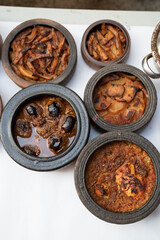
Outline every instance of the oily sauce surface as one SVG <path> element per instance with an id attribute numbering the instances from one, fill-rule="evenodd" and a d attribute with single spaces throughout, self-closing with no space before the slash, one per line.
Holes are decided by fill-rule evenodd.
<path id="1" fill-rule="evenodd" d="M 106 121 L 112 124 L 123 125 L 132 123 L 136 121 L 142 117 L 148 105 L 148 99 L 149 99 L 147 91 L 145 87 L 139 79 L 135 76 L 121 72 L 117 72 L 108 74 L 99 81 L 96 86 L 93 93 L 93 104 L 95 109 L 99 115 Z"/>
<path id="2" fill-rule="evenodd" d="M 74 111 L 70 104 L 65 100 L 59 97 L 53 96 L 40 96 L 29 101 L 20 108 L 17 114 L 15 119 L 13 135 L 16 142 L 19 147 L 26 153 L 33 156 L 40 157 L 48 157 L 60 154 L 68 148 L 72 143 L 76 134 L 76 116 Z"/>
<path id="3" fill-rule="evenodd" d="M 129 212 L 137 209 L 146 203 L 150 197 L 153 191 L 155 184 L 155 173 L 153 164 L 150 158 L 146 152 L 136 145 L 132 143 L 123 141 L 121 142 L 116 141 L 105 145 L 100 148 L 94 152 L 89 160 L 86 168 L 85 175 L 86 186 L 90 195 L 97 204 L 106 209 L 115 212 Z"/>

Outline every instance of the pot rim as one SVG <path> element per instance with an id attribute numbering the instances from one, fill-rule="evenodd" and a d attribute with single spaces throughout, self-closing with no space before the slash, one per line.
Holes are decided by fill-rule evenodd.
<path id="1" fill-rule="evenodd" d="M 146 217 L 159 205 L 160 197 L 160 158 L 160 154 L 153 144 L 143 137 L 137 134 L 129 132 L 124 132 L 119 131 L 113 132 L 105 133 L 93 139 L 84 147 L 79 156 L 77 160 L 74 174 L 75 182 L 76 189 L 80 199 L 87 209 L 93 214 L 100 219 L 111 223 L 122 224 L 126 224 L 136 222 Z M 105 209 L 96 203 L 89 194 L 85 184 L 85 171 L 87 163 L 90 157 L 94 152 L 96 150 L 103 145 L 115 141 L 127 141 L 137 145 L 143 149 L 148 154 L 151 159 L 154 166 L 156 177 L 155 186 L 151 196 L 147 202 L 142 206 L 136 210 L 129 212 L 122 213 L 116 212 L 112 212 Z"/>
<path id="2" fill-rule="evenodd" d="M 71 34 L 64 26 L 57 22 L 52 20 L 40 18 L 36 18 L 38 19 L 34 19 L 28 20 L 23 22 L 17 26 L 9 33 L 4 42 L 2 49 L 2 64 L 5 71 L 10 78 L 19 86 L 23 88 L 31 85 L 36 84 L 36 82 L 32 81 L 28 81 L 20 77 L 15 73 L 10 64 L 9 57 L 9 50 L 11 42 L 13 41 L 16 36 L 17 35 L 22 31 L 27 28 L 36 25 L 42 25 L 52 27 L 60 31 L 65 37 L 70 47 L 70 59 L 66 68 L 57 78 L 48 81 L 46 82 L 57 84 L 65 84 L 69 81 L 73 74 L 74 73 L 77 61 L 77 49 L 75 41 L 72 35 Z M 45 83 L 44 81 L 42 82 L 37 82 L 38 84 L 42 84 Z"/>
<path id="3" fill-rule="evenodd" d="M 90 117 L 95 124 L 105 131 L 118 131 L 116 130 L 125 131 L 136 131 L 143 127 L 144 126 L 150 121 L 153 116 L 156 109 L 157 103 L 157 94 L 154 85 L 148 76 L 143 72 L 139 69 L 130 65 L 124 64 L 113 64 L 111 65 L 103 68 L 99 70 L 91 77 L 86 86 L 84 94 L 84 102 L 87 109 Z M 94 89 L 99 80 L 106 75 L 115 72 L 123 72 L 132 74 L 140 79 L 141 82 L 143 83 L 147 90 L 149 96 L 149 100 L 147 108 L 144 113 L 142 117 L 135 122 L 129 124 L 121 125 L 112 124 L 106 121 L 101 117 L 99 116 L 94 107 L 93 104 L 92 98 Z"/>
<path id="4" fill-rule="evenodd" d="M 1 122 L 1 137 L 2 143 L 5 149 L 13 160 L 14 160 L 21 165 L 29 169 L 40 171 L 47 171 L 57 169 L 67 165 L 73 161 L 77 156 L 81 150 L 84 146 L 88 139 L 89 133 L 89 121 L 87 113 L 82 101 L 78 95 L 73 91 L 65 87 L 59 85 L 48 83 L 43 84 L 36 84 L 21 90 L 11 98 L 11 99 L 6 105 L 2 115 Z M 21 105 L 27 100 L 33 97 L 39 96 L 41 95 L 54 95 L 61 97 L 67 101 L 73 108 L 75 112 L 77 120 L 77 132 L 75 137 L 72 143 L 65 151 L 58 155 L 52 157 L 44 158 L 36 157 L 28 155 L 21 150 L 17 145 L 13 137 L 12 132 L 12 125 L 16 112 Z"/>
<path id="5" fill-rule="evenodd" d="M 126 60 L 129 54 L 130 50 L 131 40 L 129 34 L 127 30 L 123 25 L 116 21 L 108 19 L 104 19 L 97 21 L 91 24 L 85 31 L 82 38 L 81 45 L 81 51 L 83 58 L 88 65 L 95 69 L 99 69 L 106 66 L 109 66 L 110 64 L 119 63 Z M 115 60 L 113 61 L 107 62 L 107 63 L 99 61 L 93 58 L 88 52 L 86 45 L 86 41 L 89 34 L 94 28 L 99 27 L 97 26 L 103 23 L 107 23 L 113 25 L 114 25 L 120 29 L 124 34 L 126 39 L 126 46 L 125 50 L 121 56 Z"/>

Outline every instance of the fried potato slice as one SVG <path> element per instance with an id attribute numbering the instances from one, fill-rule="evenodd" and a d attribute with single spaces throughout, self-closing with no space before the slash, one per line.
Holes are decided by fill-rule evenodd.
<path id="1" fill-rule="evenodd" d="M 131 123 L 134 117 L 136 110 L 132 109 L 125 109 L 127 110 L 123 110 L 125 111 L 121 113 L 120 118 L 121 116 L 121 121 L 125 123 L 125 124 L 130 123 Z"/>
<path id="2" fill-rule="evenodd" d="M 110 112 L 115 114 L 119 112 L 120 111 L 121 111 L 125 108 L 126 104 L 123 102 L 118 102 L 113 100 L 112 103 L 111 105 L 110 103 L 110 106 L 108 110 Z"/>
<path id="3" fill-rule="evenodd" d="M 134 100 L 131 102 L 130 107 L 132 109 L 136 111 L 137 119 L 141 118 L 145 111 L 146 107 L 146 105 L 144 99 L 137 96 L 136 96 Z"/>
<path id="4" fill-rule="evenodd" d="M 93 100 L 94 105 L 95 109 L 99 111 L 102 110 L 106 110 L 112 103 L 108 101 L 107 100 L 102 94 L 100 94 L 96 96 Z"/>
<path id="5" fill-rule="evenodd" d="M 101 102 L 104 98 L 109 103 L 106 108 L 102 108 L 98 101 L 96 109 L 98 113 L 104 120 L 113 124 L 121 125 L 133 123 L 134 122 L 141 118 L 145 111 L 147 107 L 148 103 L 148 95 L 147 91 L 145 87 L 136 76 L 130 75 L 122 72 L 112 73 L 107 75 L 100 80 L 97 84 L 94 91 L 94 99 L 99 99 L 101 95 Z"/>
<path id="6" fill-rule="evenodd" d="M 126 101 L 127 102 L 131 102 L 134 98 L 137 92 L 137 88 L 135 86 L 131 86 L 125 85 L 125 90 L 124 94 L 122 98 L 116 98 L 116 100 L 122 102 L 120 101 L 125 102 Z"/>
<path id="7" fill-rule="evenodd" d="M 104 115 L 103 118 L 104 120 L 112 124 L 118 125 L 119 123 L 118 119 L 116 115 Z"/>
<path id="8" fill-rule="evenodd" d="M 111 97 L 117 97 L 122 98 L 123 95 L 125 90 L 124 86 L 123 86 L 119 84 L 115 84 L 109 83 L 108 85 L 107 83 L 106 91 L 107 95 Z"/>

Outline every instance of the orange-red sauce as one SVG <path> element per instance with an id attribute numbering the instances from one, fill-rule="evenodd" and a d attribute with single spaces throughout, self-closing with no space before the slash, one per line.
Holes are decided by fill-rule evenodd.
<path id="1" fill-rule="evenodd" d="M 85 175 L 86 186 L 89 193 L 95 202 L 104 208 L 111 211 L 116 212 L 129 212 L 137 209 L 142 206 L 147 202 L 151 195 L 153 191 L 155 184 L 155 173 L 153 164 L 148 154 L 139 147 L 132 143 L 123 141 L 121 142 L 113 142 L 105 145 L 94 152 L 90 158 L 86 168 Z"/>

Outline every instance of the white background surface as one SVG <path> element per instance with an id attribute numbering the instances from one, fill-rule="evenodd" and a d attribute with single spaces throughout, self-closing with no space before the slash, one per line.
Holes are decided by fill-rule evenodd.
<path id="1" fill-rule="evenodd" d="M 117 225 L 104 222 L 93 215 L 85 208 L 79 199 L 74 184 L 74 163 L 63 169 L 50 172 L 36 172 L 23 168 L 16 163 L 9 157 L 0 142 L 0 239 L 7 240 L 84 240 L 92 239 L 93 240 L 101 239 L 122 240 L 134 239 L 139 240 L 159 240 L 160 234 L 160 207 L 157 208 L 151 215 L 137 223 L 126 225 Z M 67 86 L 77 92 L 83 98 L 84 89 L 87 82 L 95 71 L 90 68 L 83 60 L 80 51 L 80 44 L 82 35 L 87 26 L 85 25 L 65 25 L 67 29 L 71 32 L 76 41 L 78 53 L 78 60 L 75 74 Z M 150 43 L 152 32 L 155 27 L 139 27 L 127 27 L 131 38 L 131 49 L 130 56 L 127 63 L 142 69 L 141 62 L 143 57 L 150 52 Z M 158 100 L 157 110 L 151 122 L 141 133 L 141 134 L 150 140 L 157 148 L 160 152 L 160 128 L 159 126 L 160 104 Z M 4 72 L 1 61 L 0 62 L 0 94 L 2 97 L 4 105 L 20 88 L 13 83 Z M 18 23 L 10 22 L 0 22 L 0 32 L 4 40 L 7 35 Z M 156 87 L 158 95 L 160 92 L 160 79 L 153 81 Z M 91 129 L 90 139 L 100 134 Z"/>

